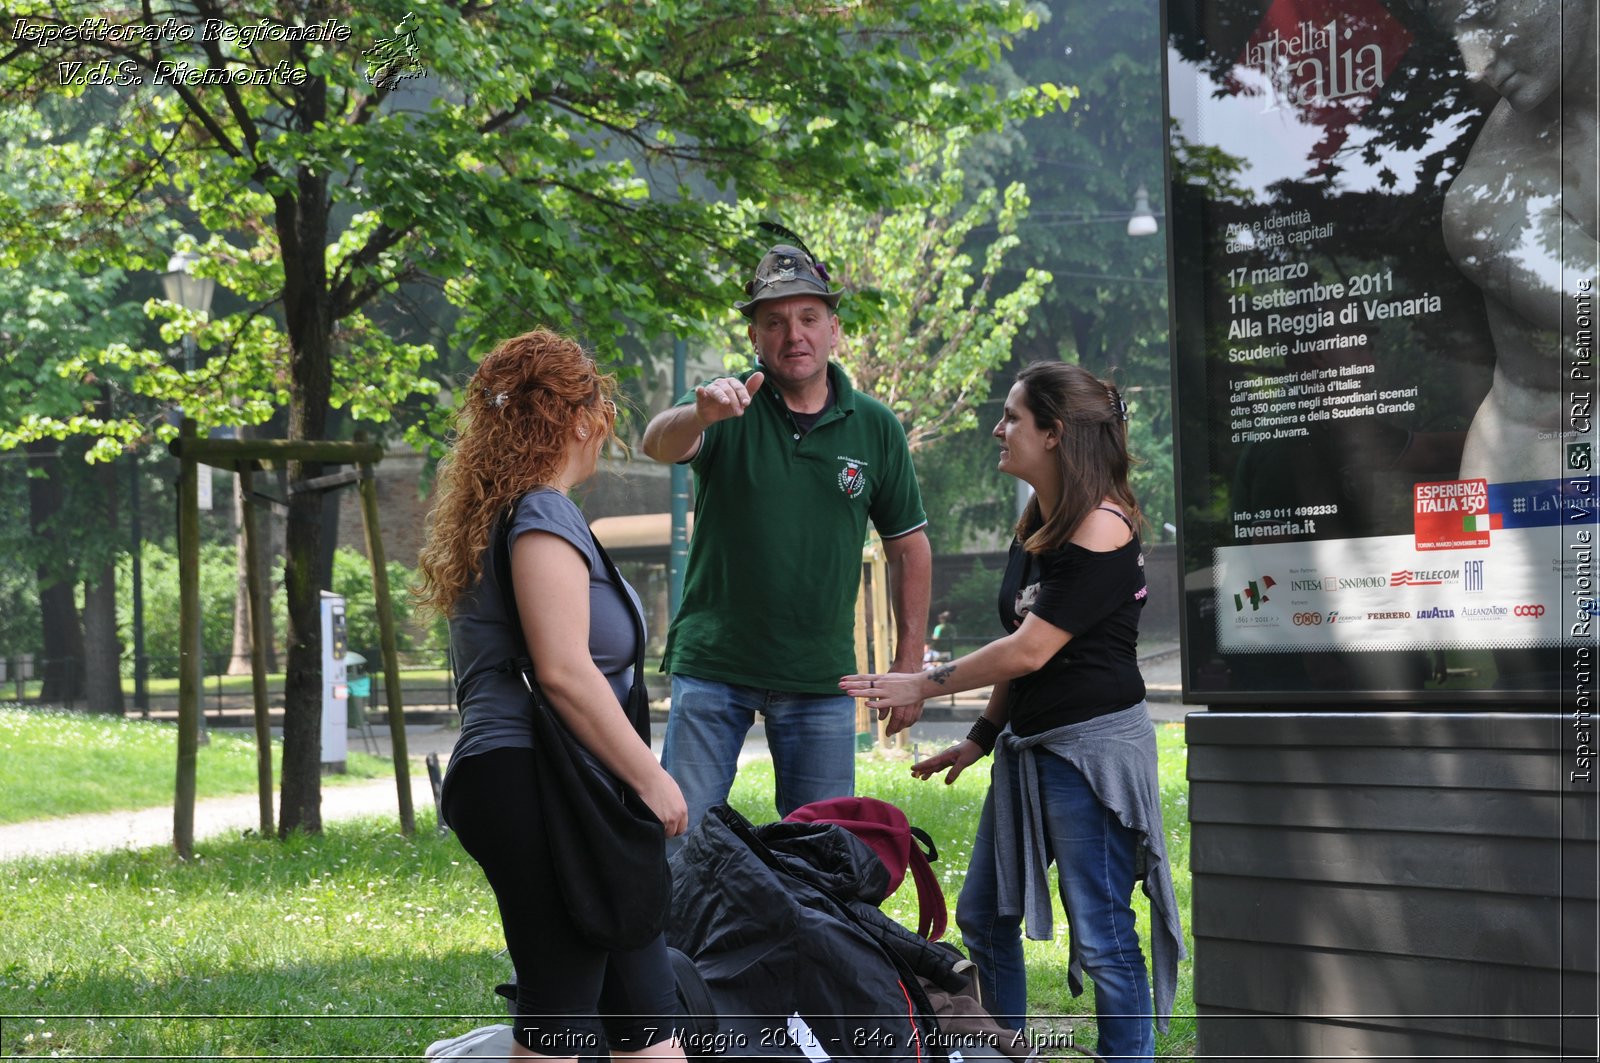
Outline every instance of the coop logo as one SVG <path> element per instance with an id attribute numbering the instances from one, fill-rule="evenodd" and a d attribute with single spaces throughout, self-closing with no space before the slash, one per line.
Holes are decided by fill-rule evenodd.
<path id="1" fill-rule="evenodd" d="M 1539 618 L 1546 614 L 1546 607 L 1541 604 L 1525 604 L 1516 606 L 1512 611 L 1513 615 L 1517 617 L 1532 618 Z"/>
<path id="2" fill-rule="evenodd" d="M 1262 605 L 1269 601 L 1266 591 L 1271 589 L 1277 585 L 1275 580 L 1269 575 L 1264 575 L 1257 580 L 1251 580 L 1240 592 L 1232 595 L 1236 613 L 1242 612 L 1247 602 L 1252 612 L 1258 611 Z"/>
<path id="3" fill-rule="evenodd" d="M 1437 607 L 1420 610 L 1416 614 L 1417 619 L 1426 620 L 1451 619 L 1455 618 L 1455 610 Z"/>
<path id="4" fill-rule="evenodd" d="M 1464 592 L 1470 594 L 1482 593 L 1485 589 L 1484 560 L 1479 559 L 1464 562 L 1462 571 L 1463 585 Z"/>
<path id="5" fill-rule="evenodd" d="M 1455 569 L 1441 570 L 1402 570 L 1391 572 L 1390 585 L 1394 587 L 1417 586 L 1438 586 L 1448 582 L 1453 582 L 1460 578 L 1460 570 Z"/>

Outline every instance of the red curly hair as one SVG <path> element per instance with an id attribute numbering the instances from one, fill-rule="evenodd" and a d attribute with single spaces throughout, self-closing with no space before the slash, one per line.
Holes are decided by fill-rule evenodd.
<path id="1" fill-rule="evenodd" d="M 412 595 L 421 607 L 450 617 L 458 600 L 481 576 L 484 555 L 497 519 L 519 496 L 536 487 L 553 484 L 564 467 L 571 441 L 580 433 L 603 444 L 614 428 L 616 378 L 602 371 L 575 341 L 542 328 L 504 341 L 481 360 L 456 411 L 450 455 L 441 463 L 438 500 L 427 518 L 427 541 L 419 556 L 421 578 Z"/>

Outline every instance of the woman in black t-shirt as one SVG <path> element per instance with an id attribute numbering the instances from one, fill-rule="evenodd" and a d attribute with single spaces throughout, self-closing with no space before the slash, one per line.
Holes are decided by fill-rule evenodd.
<path id="1" fill-rule="evenodd" d="M 1085 970 L 1095 984 L 1100 1056 L 1129 1060 L 1150 1059 L 1154 1052 L 1151 993 L 1130 901 L 1136 877 L 1145 873 L 1153 910 L 1157 1010 L 1168 1015 L 1182 945 L 1164 852 L 1153 732 L 1136 655 L 1138 621 L 1146 593 L 1137 504 L 1128 486 L 1127 409 L 1114 386 L 1075 365 L 1037 362 L 1021 371 L 993 434 L 1000 443 L 999 470 L 1030 483 L 1035 493 L 1018 524 L 1000 594 L 999 613 L 1005 636 L 962 658 L 915 673 L 847 676 L 840 686 L 875 710 L 911 704 L 936 695 L 993 685 L 988 706 L 965 740 L 911 768 L 921 780 L 943 770 L 946 783 L 1000 745 L 956 917 L 978 968 L 986 1001 L 1001 1021 L 1022 1030 L 1027 1000 L 1022 944 L 1024 915 L 1030 938 L 1050 937 L 1045 865 L 1053 859 L 1072 934 L 1072 977 Z"/>

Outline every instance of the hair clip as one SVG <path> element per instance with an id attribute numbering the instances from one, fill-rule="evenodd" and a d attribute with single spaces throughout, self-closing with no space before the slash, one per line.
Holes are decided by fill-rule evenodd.
<path id="1" fill-rule="evenodd" d="M 1120 420 L 1126 422 L 1128 419 L 1128 408 L 1126 403 L 1117 392 L 1115 388 L 1107 387 L 1107 393 L 1108 399 L 1111 406 L 1116 412 Z"/>
<path id="2" fill-rule="evenodd" d="M 491 394 L 490 390 L 487 386 L 482 389 L 486 403 L 487 402 L 494 408 L 501 408 L 505 406 L 509 400 L 508 394 L 503 391 Z"/>

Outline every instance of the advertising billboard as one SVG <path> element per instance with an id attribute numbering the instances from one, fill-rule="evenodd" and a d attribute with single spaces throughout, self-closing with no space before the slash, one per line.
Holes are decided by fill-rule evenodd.
<path id="1" fill-rule="evenodd" d="M 1173 335 L 1185 594 L 1185 691 L 1190 700 L 1212 704 L 1363 701 L 1546 704 L 1591 696 L 1596 520 L 1593 324 L 1596 277 L 1596 6 L 1589 0 L 1197 0 L 1167 5 Z"/>

